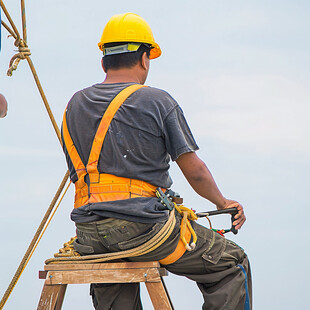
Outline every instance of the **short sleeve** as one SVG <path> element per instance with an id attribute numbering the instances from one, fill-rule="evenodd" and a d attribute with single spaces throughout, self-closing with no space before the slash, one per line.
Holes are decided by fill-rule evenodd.
<path id="1" fill-rule="evenodd" d="M 163 129 L 164 133 L 164 137 L 167 151 L 170 155 L 172 160 L 174 161 L 181 155 L 189 152 L 193 152 L 199 149 L 191 132 L 181 108 L 177 105 L 167 116 L 164 121 L 164 127 Z"/>

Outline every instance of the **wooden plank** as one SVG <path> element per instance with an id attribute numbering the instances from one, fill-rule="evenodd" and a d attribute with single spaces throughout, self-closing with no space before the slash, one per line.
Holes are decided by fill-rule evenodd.
<path id="1" fill-rule="evenodd" d="M 145 283 L 154 308 L 154 310 L 173 310 L 173 307 L 167 294 L 164 286 L 162 282 L 158 282 L 147 282 Z"/>
<path id="2" fill-rule="evenodd" d="M 39 302 L 37 309 L 38 310 L 55 310 L 55 307 L 58 301 L 58 305 L 60 303 L 60 308 L 57 309 L 61 309 L 61 305 L 63 300 L 66 285 L 48 285 L 44 284 L 43 288 Z"/>
<path id="3" fill-rule="evenodd" d="M 146 269 L 124 269 L 88 270 L 82 270 L 60 271 L 49 271 L 46 279 L 45 283 L 50 285 L 59 284 L 71 284 L 94 283 L 116 283 L 151 282 L 160 282 L 161 280 L 159 272 L 157 268 L 152 268 Z"/>
<path id="4" fill-rule="evenodd" d="M 89 270 L 108 269 L 120 269 L 127 268 L 125 269 L 132 268 L 134 269 L 139 268 L 155 268 L 160 267 L 160 266 L 159 262 L 155 261 L 151 261 L 153 262 L 127 262 L 109 263 L 105 263 L 85 264 L 81 263 L 67 264 L 49 264 L 44 266 L 44 270 L 46 271 L 57 270 L 81 270 L 85 269 Z"/>

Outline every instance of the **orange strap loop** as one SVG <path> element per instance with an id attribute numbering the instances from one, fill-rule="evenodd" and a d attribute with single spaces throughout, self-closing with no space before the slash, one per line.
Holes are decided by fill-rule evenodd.
<path id="1" fill-rule="evenodd" d="M 175 250 L 169 255 L 163 259 L 159 260 L 160 263 L 164 265 L 168 265 L 173 263 L 180 259 L 186 251 L 187 249 L 184 244 L 183 240 L 184 240 L 188 243 L 187 244 L 190 242 L 191 238 L 191 232 L 186 224 L 183 239 L 180 237 L 179 241 Z M 181 227 L 184 220 L 184 219 L 182 219 Z M 187 219 L 184 221 L 188 221 L 188 219 Z"/>

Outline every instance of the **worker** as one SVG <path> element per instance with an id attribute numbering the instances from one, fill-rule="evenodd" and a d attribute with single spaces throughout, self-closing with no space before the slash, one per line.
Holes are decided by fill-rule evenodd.
<path id="1" fill-rule="evenodd" d="M 234 225 L 240 230 L 246 219 L 242 205 L 235 201 L 227 199 L 222 195 L 205 163 L 197 155 L 198 148 L 179 104 L 165 91 L 144 85 L 149 72 L 150 60 L 161 56 L 161 49 L 155 41 L 150 27 L 144 19 L 132 12 L 113 16 L 105 26 L 99 45 L 99 49 L 103 52 L 102 67 L 106 75 L 104 81 L 79 91 L 72 96 L 63 117 L 62 132 L 63 144 L 71 179 L 75 184 L 75 201 L 71 219 L 76 223 L 77 237 L 74 246 L 81 255 L 106 253 L 136 248 L 152 238 L 165 224 L 171 214 L 175 214 L 176 224 L 172 232 L 166 241 L 151 252 L 140 256 L 128 258 L 129 261 L 150 261 L 157 260 L 169 271 L 197 282 L 204 299 L 203 309 L 213 310 L 225 309 L 232 310 L 251 309 L 251 275 L 247 255 L 239 246 L 213 231 L 198 224 L 194 221 L 189 221 L 198 239 L 195 248 L 186 249 L 185 245 L 180 242 L 180 227 L 181 215 L 177 212 L 173 213 L 156 196 L 156 188 L 161 188 L 163 193 L 172 186 L 172 180 L 169 174 L 169 160 L 175 161 L 192 187 L 199 195 L 213 203 L 217 209 L 236 207 L 238 211 Z M 142 309 L 138 283 L 131 284 L 92 284 L 90 289 L 95 310 L 135 310 Z"/>
<path id="2" fill-rule="evenodd" d="M 0 93 L 0 118 L 4 118 L 7 114 L 7 102 L 4 96 Z"/>

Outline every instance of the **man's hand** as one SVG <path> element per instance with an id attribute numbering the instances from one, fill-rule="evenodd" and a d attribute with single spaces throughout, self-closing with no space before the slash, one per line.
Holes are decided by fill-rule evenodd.
<path id="1" fill-rule="evenodd" d="M 235 219 L 237 219 L 232 223 L 238 231 L 238 229 L 240 229 L 246 220 L 246 217 L 244 213 L 242 205 L 240 204 L 236 201 L 230 200 L 225 198 L 224 200 L 224 204 L 220 206 L 218 204 L 216 209 L 221 210 L 236 207 L 238 211 L 239 212 L 235 215 Z"/>

